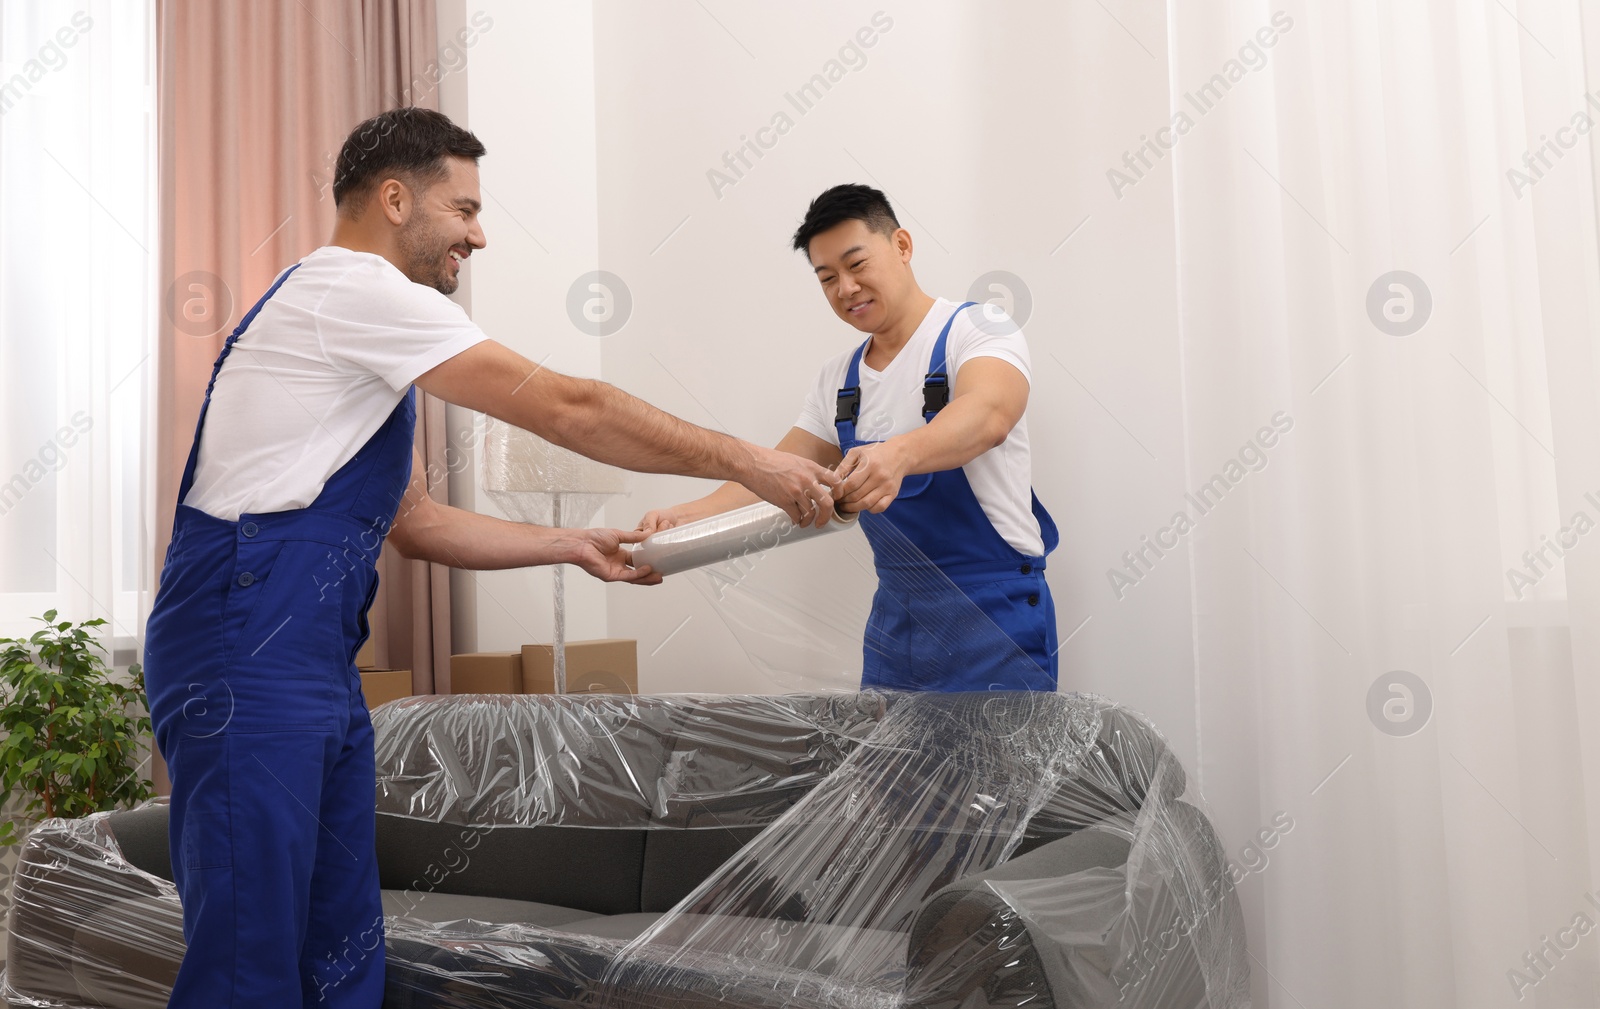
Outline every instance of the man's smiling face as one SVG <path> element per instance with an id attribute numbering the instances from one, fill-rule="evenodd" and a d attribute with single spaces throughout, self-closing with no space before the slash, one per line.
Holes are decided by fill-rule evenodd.
<path id="1" fill-rule="evenodd" d="M 902 228 L 889 235 L 872 229 L 862 220 L 852 218 L 814 236 L 808 244 L 808 255 L 824 293 L 837 315 L 864 333 L 882 332 L 894 320 L 912 282 L 909 265 L 911 252 L 909 235 Z"/>
<path id="2" fill-rule="evenodd" d="M 400 253 L 403 259 L 403 272 L 414 282 L 433 287 L 447 295 L 457 291 L 462 263 L 474 250 L 484 248 L 486 241 L 478 219 L 481 206 L 478 168 L 469 158 L 446 157 L 447 176 L 418 193 L 414 191 L 410 212 L 398 235 Z"/>

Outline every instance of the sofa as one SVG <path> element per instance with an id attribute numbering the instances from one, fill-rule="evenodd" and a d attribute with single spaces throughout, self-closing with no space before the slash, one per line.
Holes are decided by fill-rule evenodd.
<path id="1" fill-rule="evenodd" d="M 657 1009 L 820 1007 L 952 1009 L 1107 1006 L 1231 1009 L 1249 1004 L 1242 920 L 1225 856 L 1182 769 L 1147 720 L 1091 695 L 865 693 L 776 696 L 501 695 L 405 698 L 377 708 L 377 846 L 386 915 L 383 936 L 354 936 L 337 957 L 364 957 L 382 940 L 387 960 L 386 1007 L 643 1007 Z M 17 871 L 2 995 L 14 1005 L 140 1009 L 163 1006 L 182 954 L 181 911 L 171 877 L 163 801 L 132 810 L 43 823 L 29 837 Z"/>

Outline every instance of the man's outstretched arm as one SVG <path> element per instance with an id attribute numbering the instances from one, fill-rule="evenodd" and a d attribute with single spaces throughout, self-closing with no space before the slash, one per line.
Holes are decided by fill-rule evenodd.
<path id="1" fill-rule="evenodd" d="M 832 513 L 831 490 L 839 483 L 832 471 L 814 461 L 701 428 L 666 413 L 606 383 L 571 377 L 542 367 L 490 339 L 471 348 L 420 376 L 415 383 L 431 395 L 524 428 L 560 446 L 608 464 L 640 472 L 666 473 L 735 481 L 786 511 L 795 522 L 813 522 Z"/>
<path id="2" fill-rule="evenodd" d="M 637 527 L 637 531 L 648 534 L 666 528 L 677 526 L 757 503 L 760 499 L 739 484 L 730 482 L 722 485 L 705 497 L 669 508 L 654 510 L 646 514 Z M 841 456 L 838 447 L 796 426 L 777 445 L 777 450 L 808 458 L 831 469 L 840 462 Z"/>
<path id="3" fill-rule="evenodd" d="M 590 574 L 605 581 L 621 581 L 654 584 L 662 579 L 647 568 L 630 568 L 630 553 L 622 544 L 639 542 L 645 534 L 606 529 L 559 529 L 512 522 L 437 503 L 427 494 L 422 460 L 414 448 L 410 481 L 387 538 L 403 556 L 470 570 L 488 570 L 565 563 L 577 565 Z"/>

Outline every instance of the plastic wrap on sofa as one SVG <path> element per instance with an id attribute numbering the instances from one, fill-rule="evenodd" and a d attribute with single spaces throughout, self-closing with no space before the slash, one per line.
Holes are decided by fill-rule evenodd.
<path id="1" fill-rule="evenodd" d="M 596 1006 L 675 1007 L 708 1004 L 716 991 L 735 990 L 763 1005 L 807 1005 L 791 995 L 796 976 L 827 979 L 826 1005 L 888 1004 L 946 1009 L 993 1005 L 1160 1007 L 1164 1009 L 1218 1009 L 1248 1002 L 1242 924 L 1219 842 L 1197 808 L 1183 772 L 1151 726 L 1124 709 L 1081 695 L 999 693 L 955 695 L 921 694 L 896 698 L 878 729 L 845 764 L 617 957 L 591 999 Z M 961 881 L 986 876 L 962 920 L 932 902 Z M 1014 879 L 1004 865 L 1041 818 L 1043 831 Z M 1098 862 L 1070 849 L 1104 835 Z M 942 917 L 934 942 L 916 927 L 929 914 Z"/>
<path id="2" fill-rule="evenodd" d="M 830 774 L 875 726 L 885 707 L 887 695 L 867 692 L 807 695 L 468 695 L 406 699 L 382 706 L 372 714 L 377 737 L 378 813 L 479 826 L 584 826 L 643 829 L 694 826 L 696 818 L 725 827 L 764 825 Z"/>
<path id="3" fill-rule="evenodd" d="M 1139 715 L 1093 696 L 1045 694 L 861 694 L 796 697 L 418 697 L 377 711 L 380 812 L 475 826 L 558 826 L 675 829 L 733 825 L 766 827 L 672 909 L 629 939 L 605 938 L 576 928 L 387 918 L 388 1009 L 467 1009 L 511 1005 L 565 1009 L 943 1009 L 1125 1007 L 1140 1009 L 1235 1009 L 1249 1004 L 1245 936 L 1226 857 L 1203 812 L 1203 802 L 1158 733 Z M 160 1007 L 182 954 L 180 907 L 172 884 L 129 863 L 102 815 L 44 823 L 31 834 L 19 866 L 5 995 L 14 1005 Z"/>
<path id="4" fill-rule="evenodd" d="M 1184 772 L 1152 726 L 1129 710 L 1083 694 L 886 695 L 886 714 L 843 762 L 669 913 L 606 959 L 605 967 L 562 998 L 545 989 L 540 970 L 517 969 L 530 948 L 561 948 L 565 940 L 522 929 L 523 940 L 469 941 L 448 929 L 408 933 L 408 941 L 446 943 L 454 970 L 494 976 L 470 997 L 463 988 L 440 1004 L 467 1007 L 541 991 L 534 1004 L 609 1009 L 708 1009 L 712 1006 L 964 1009 L 992 1006 L 1228 1009 L 1249 1004 L 1243 927 L 1226 860 Z M 652 789 L 628 787 L 604 793 L 644 817 Z M 714 802 L 715 790 L 681 792 L 656 777 L 654 793 Z M 793 740 L 792 713 L 760 738 Z M 468 759 L 458 772 L 473 782 L 486 768 Z M 453 792 L 452 810 L 484 789 Z M 505 772 L 508 756 L 478 752 Z M 553 815 L 529 795 L 524 810 Z"/>
<path id="5" fill-rule="evenodd" d="M 13 902 L 8 927 L 9 954 L 0 988 L 0 999 L 14 1007 L 116 1006 L 120 1009 L 158 1009 L 165 1006 L 184 948 L 181 907 L 174 884 L 128 863 L 106 821 L 110 814 L 101 813 L 77 820 L 53 819 L 38 824 L 28 837 L 13 878 Z"/>

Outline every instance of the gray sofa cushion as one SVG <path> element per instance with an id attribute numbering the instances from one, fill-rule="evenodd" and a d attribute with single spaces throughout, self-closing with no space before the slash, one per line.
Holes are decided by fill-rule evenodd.
<path id="1" fill-rule="evenodd" d="M 674 906 L 761 832 L 760 826 L 680 830 L 653 830 L 647 831 L 639 909 L 644 912 L 665 912 Z"/>
<path id="2" fill-rule="evenodd" d="M 516 923 L 546 927 L 553 927 L 593 916 L 589 912 L 572 908 L 543 903 L 484 896 L 469 896 L 455 893 L 384 890 L 381 895 L 385 915 L 402 916 L 425 922 L 444 923 L 469 919 L 490 924 Z"/>
<path id="3" fill-rule="evenodd" d="M 567 907 L 593 914 L 638 913 L 646 831 L 642 830 L 552 826 L 475 828 L 384 814 L 378 816 L 377 847 L 381 887 L 388 889 L 493 897 Z"/>
<path id="4" fill-rule="evenodd" d="M 555 927 L 561 931 L 626 941 L 635 939 L 663 916 L 659 913 L 634 913 L 605 916 L 584 917 L 566 922 Z"/>
<path id="5" fill-rule="evenodd" d="M 378 812 L 428 819 L 505 826 L 561 825 L 614 828 L 733 826 L 762 826 L 775 818 L 835 769 L 880 720 L 885 696 L 869 692 L 808 695 L 473 695 L 407 698 L 374 711 Z"/>
<path id="6" fill-rule="evenodd" d="M 610 913 L 663 912 L 670 909 L 764 828 L 757 827 L 633 830 L 573 827 L 504 827 L 476 829 L 382 814 L 377 817 L 377 842 L 383 887 L 397 894 L 408 893 L 414 905 L 424 894 L 505 899 L 507 909 L 531 905 L 567 909 L 576 917 Z M 126 859 L 136 868 L 171 882 L 168 836 L 168 805 L 156 804 L 112 814 L 107 820 Z M 429 911 L 417 916 L 436 921 L 482 916 L 466 914 L 439 915 Z M 541 919 L 511 917 L 497 920 L 552 924 Z"/>
<path id="7" fill-rule="evenodd" d="M 809 965 L 809 969 L 830 974 L 826 953 L 847 950 L 862 942 L 904 944 L 904 934 L 864 928 L 814 923 L 780 921 L 772 919 L 683 914 L 674 917 L 664 933 L 650 945 L 659 949 L 659 954 L 640 947 L 636 952 L 641 962 L 651 962 L 659 956 L 695 958 L 712 950 L 725 951 L 731 942 L 748 946 L 743 954 L 750 961 L 766 959 L 779 963 L 791 963 L 797 959 L 796 951 L 804 948 L 819 952 L 825 958 Z M 556 927 L 561 931 L 627 941 L 635 940 L 665 915 L 640 913 L 579 919 Z M 763 951 L 760 957 L 753 956 L 749 948 Z"/>

